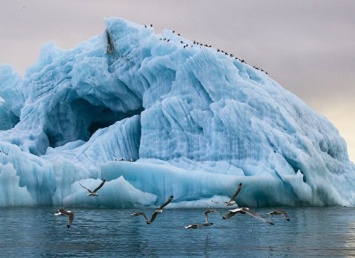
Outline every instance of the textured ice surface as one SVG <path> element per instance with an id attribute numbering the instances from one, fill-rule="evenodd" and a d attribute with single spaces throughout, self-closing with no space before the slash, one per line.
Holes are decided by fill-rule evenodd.
<path id="1" fill-rule="evenodd" d="M 211 200 L 227 201 L 239 183 L 243 182 L 243 188 L 237 199 L 239 205 L 260 206 L 355 205 L 355 166 L 349 160 L 345 143 L 334 126 L 325 118 L 312 110 L 300 99 L 282 87 L 263 72 L 214 48 L 197 44 L 168 30 L 158 34 L 152 28 L 115 18 L 106 19 L 107 30 L 113 42 L 108 51 L 106 32 L 90 39 L 71 50 L 63 50 L 50 43 L 44 45 L 37 63 L 27 69 L 23 79 L 7 65 L 0 68 L 0 206 L 35 205 L 54 205 L 122 208 L 159 205 L 171 195 L 175 195 L 170 207 L 205 207 L 217 206 Z M 79 183 L 94 189 L 105 177 L 107 181 L 97 197 L 89 197 Z"/>

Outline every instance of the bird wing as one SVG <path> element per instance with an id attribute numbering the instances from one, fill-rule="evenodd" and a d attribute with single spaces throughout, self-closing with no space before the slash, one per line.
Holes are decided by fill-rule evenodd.
<path id="1" fill-rule="evenodd" d="M 106 180 L 104 179 L 101 183 L 93 192 L 97 192 L 105 183 Z"/>
<path id="2" fill-rule="evenodd" d="M 265 219 L 258 214 L 254 212 L 249 210 L 243 209 L 243 212 L 250 215 L 255 218 L 267 223 L 273 225 L 273 223 L 272 222 Z"/>
<path id="3" fill-rule="evenodd" d="M 223 219 L 228 219 L 234 216 L 237 212 L 231 211 L 230 210 L 227 214 L 223 215 Z"/>
<path id="4" fill-rule="evenodd" d="M 65 215 L 60 211 L 64 209 L 60 209 L 58 210 L 53 214 L 56 216 Z"/>
<path id="5" fill-rule="evenodd" d="M 279 211 L 284 218 L 289 221 L 289 216 L 288 215 L 285 211 L 281 210 L 279 210 Z"/>
<path id="6" fill-rule="evenodd" d="M 173 195 L 171 195 L 166 202 L 159 207 L 159 209 L 162 209 L 170 203 L 173 199 Z"/>
<path id="7" fill-rule="evenodd" d="M 208 215 L 210 211 L 208 210 L 206 210 L 205 213 L 205 222 L 208 223 Z"/>
<path id="8" fill-rule="evenodd" d="M 159 213 L 155 211 L 152 215 L 149 221 L 147 221 L 148 224 L 152 223 L 154 221 L 158 214 Z"/>
<path id="9" fill-rule="evenodd" d="M 240 183 L 237 188 L 236 191 L 231 198 L 230 201 L 234 201 L 237 196 L 241 190 L 242 186 L 242 183 Z"/>
<path id="10" fill-rule="evenodd" d="M 289 220 L 289 215 L 284 211 L 283 210 L 283 214 L 285 218 L 285 219 L 289 221 L 290 219 Z"/>
<path id="11" fill-rule="evenodd" d="M 68 216 L 69 216 L 69 220 L 67 225 L 68 229 L 71 225 L 74 219 L 74 213 L 69 213 Z"/>
<path id="12" fill-rule="evenodd" d="M 92 191 L 86 187 L 79 183 L 80 185 L 90 193 L 92 193 Z"/>
<path id="13" fill-rule="evenodd" d="M 62 208 L 58 210 L 61 214 L 66 215 L 68 215 L 72 213 L 72 212 L 69 211 L 64 209 L 65 208 Z"/>
<path id="14" fill-rule="evenodd" d="M 235 208 L 237 209 L 229 210 L 229 213 L 225 214 L 223 217 L 223 219 L 228 219 L 233 216 L 237 213 L 242 213 L 249 208 Z"/>
<path id="15" fill-rule="evenodd" d="M 210 223 L 208 221 L 208 214 L 212 212 L 214 212 L 218 213 L 216 210 L 212 209 L 207 209 L 209 210 L 205 210 L 205 219 L 206 223 Z"/>
<path id="16" fill-rule="evenodd" d="M 132 213 L 131 216 L 143 216 L 146 222 L 148 221 L 147 217 L 144 212 L 134 212 L 136 213 Z"/>
<path id="17" fill-rule="evenodd" d="M 285 219 L 289 221 L 289 217 L 287 213 L 283 210 L 274 210 L 268 213 L 267 214 L 271 217 L 274 215 L 282 215 Z"/>

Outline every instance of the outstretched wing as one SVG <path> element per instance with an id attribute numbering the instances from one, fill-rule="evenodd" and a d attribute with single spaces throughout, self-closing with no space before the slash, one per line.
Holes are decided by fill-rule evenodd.
<path id="1" fill-rule="evenodd" d="M 92 191 L 86 187 L 79 183 L 80 185 L 81 186 L 85 189 L 90 193 L 92 193 Z"/>
<path id="2" fill-rule="evenodd" d="M 269 224 L 274 225 L 274 223 L 272 223 L 272 222 L 265 219 L 258 214 L 252 211 L 244 209 L 243 212 L 252 216 L 255 218 L 260 220 Z"/>
<path id="3" fill-rule="evenodd" d="M 162 209 L 170 203 L 173 199 L 173 195 L 171 195 L 167 201 L 158 208 L 161 209 Z"/>
<path id="4" fill-rule="evenodd" d="M 74 219 L 74 213 L 70 213 L 66 215 L 70 216 L 69 217 L 69 220 L 67 225 L 68 229 L 71 225 Z"/>
<path id="5" fill-rule="evenodd" d="M 290 221 L 289 216 L 285 211 L 281 211 L 282 213 L 282 214 L 287 221 Z"/>
<path id="6" fill-rule="evenodd" d="M 206 210 L 205 213 L 205 222 L 208 223 L 208 215 L 210 212 L 210 210 Z"/>
<path id="7" fill-rule="evenodd" d="M 207 209 L 209 210 L 205 210 L 205 220 L 207 224 L 208 222 L 208 214 L 212 212 L 214 212 L 219 213 L 214 209 Z"/>
<path id="8" fill-rule="evenodd" d="M 159 213 L 155 211 L 152 215 L 149 221 L 147 221 L 148 224 L 152 223 L 154 221 L 158 214 Z"/>
<path id="9" fill-rule="evenodd" d="M 105 183 L 106 180 L 104 179 L 99 186 L 95 189 L 94 190 L 93 192 L 97 192 Z"/>
<path id="10" fill-rule="evenodd" d="M 237 212 L 229 211 L 227 214 L 223 215 L 223 219 L 228 219 L 234 216 Z"/>
<path id="11" fill-rule="evenodd" d="M 290 220 L 288 214 L 283 210 L 275 210 L 273 211 L 272 211 L 268 213 L 270 216 L 271 217 L 274 215 L 281 215 L 288 221 Z"/>
<path id="12" fill-rule="evenodd" d="M 147 216 L 146 216 L 144 212 L 134 212 L 136 213 L 132 213 L 131 216 L 143 216 L 146 222 L 148 222 Z"/>
<path id="13" fill-rule="evenodd" d="M 62 208 L 57 211 L 63 215 L 68 215 L 72 214 L 72 212 L 64 209 L 65 208 Z"/>
<path id="14" fill-rule="evenodd" d="M 237 196 L 241 190 L 242 186 L 242 184 L 241 182 L 238 186 L 236 191 L 231 198 L 230 201 L 234 201 Z"/>

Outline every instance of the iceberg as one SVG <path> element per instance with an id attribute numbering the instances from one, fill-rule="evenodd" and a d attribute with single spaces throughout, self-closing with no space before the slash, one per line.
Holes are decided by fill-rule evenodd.
<path id="1" fill-rule="evenodd" d="M 236 201 L 243 206 L 321 206 L 338 205 L 353 206 L 355 202 L 355 165 L 349 160 L 346 144 L 336 128 L 324 117 L 314 111 L 296 96 L 282 87 L 261 69 L 251 66 L 242 60 L 210 46 L 186 39 L 170 30 L 155 33 L 154 28 L 113 17 L 105 20 L 106 31 L 77 45 L 74 49 L 62 50 L 52 42 L 44 44 L 37 62 L 28 68 L 23 78 L 8 65 L 1 65 L 0 73 L 0 207 L 44 205 L 114 208 L 125 208 L 157 206 L 173 194 L 175 199 L 168 207 L 212 207 L 220 205 L 210 200 L 224 201 L 229 199 L 240 182 L 244 184 Z M 107 179 L 97 197 L 88 197 L 80 183 L 90 188 L 97 186 L 102 179 Z"/>

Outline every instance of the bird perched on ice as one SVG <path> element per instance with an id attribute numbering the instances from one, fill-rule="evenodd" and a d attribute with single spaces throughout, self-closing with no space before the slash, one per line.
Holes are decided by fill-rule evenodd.
<path id="1" fill-rule="evenodd" d="M 158 214 L 161 214 L 163 210 L 163 208 L 167 206 L 173 199 L 173 195 L 171 195 L 166 202 L 156 209 L 152 215 L 150 219 L 149 220 L 144 212 L 136 212 L 131 214 L 131 217 L 136 216 L 143 216 L 147 224 L 151 224 L 154 221 Z"/>
<path id="2" fill-rule="evenodd" d="M 227 206 L 231 206 L 237 204 L 235 200 L 238 195 L 240 192 L 242 187 L 242 183 L 240 183 L 237 188 L 235 193 L 233 195 L 228 202 L 223 202 L 222 203 L 225 203 Z M 221 203 L 222 202 L 219 202 L 217 202 L 212 200 L 212 202 L 219 203 Z"/>
<path id="3" fill-rule="evenodd" d="M 249 210 L 249 208 L 245 207 L 240 207 L 242 208 L 238 208 L 231 210 L 229 210 L 229 212 L 223 216 L 223 219 L 228 219 L 232 217 L 236 214 L 238 213 L 242 214 L 246 214 L 250 215 L 255 218 L 272 225 L 274 225 L 275 224 L 270 221 L 268 221 L 256 213 Z"/>
<path id="4" fill-rule="evenodd" d="M 288 221 L 290 221 L 288 214 L 283 210 L 276 210 L 272 211 L 266 214 L 268 214 L 270 218 L 270 222 L 272 219 L 273 215 L 281 215 Z"/>
<path id="5" fill-rule="evenodd" d="M 104 179 L 99 186 L 95 189 L 93 191 L 84 186 L 79 183 L 79 184 L 90 193 L 86 194 L 89 196 L 98 196 L 97 190 L 98 191 L 105 183 L 105 179 Z"/>
<path id="6" fill-rule="evenodd" d="M 74 213 L 72 211 L 66 210 L 62 208 L 58 210 L 57 209 L 56 213 L 53 214 L 56 216 L 65 215 L 69 217 L 68 224 L 67 222 L 67 227 L 68 229 L 71 225 L 74 219 Z"/>

